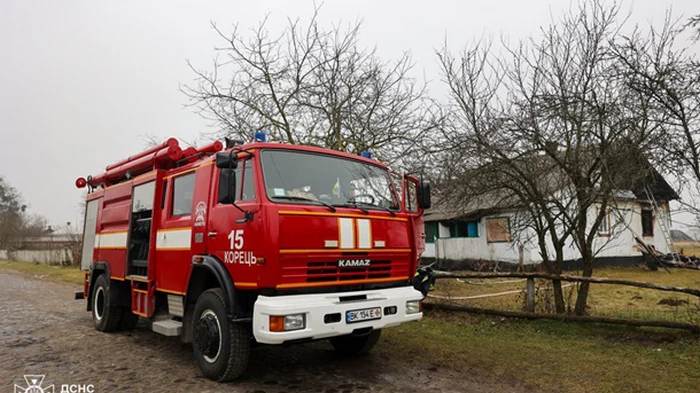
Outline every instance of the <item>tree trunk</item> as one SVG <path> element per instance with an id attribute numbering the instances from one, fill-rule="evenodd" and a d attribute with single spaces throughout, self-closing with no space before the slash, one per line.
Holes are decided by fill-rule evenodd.
<path id="1" fill-rule="evenodd" d="M 564 297 L 561 280 L 552 280 L 553 293 L 555 305 L 555 312 L 558 314 L 562 314 L 566 312 Z M 563 247 L 557 247 L 555 244 L 556 250 L 556 260 L 553 269 L 551 273 L 557 275 L 561 275 L 563 268 Z"/>
<path id="2" fill-rule="evenodd" d="M 555 305 L 555 312 L 558 314 L 562 314 L 566 312 L 564 300 L 561 280 L 552 280 L 553 293 Z"/>
<path id="3" fill-rule="evenodd" d="M 575 315 L 581 316 L 586 314 L 587 300 L 589 292 L 590 284 L 589 282 L 582 282 L 579 288 L 577 299 L 574 311 Z M 591 250 L 584 250 L 582 257 L 583 257 L 583 268 L 582 277 L 591 277 L 593 270 L 593 254 Z"/>

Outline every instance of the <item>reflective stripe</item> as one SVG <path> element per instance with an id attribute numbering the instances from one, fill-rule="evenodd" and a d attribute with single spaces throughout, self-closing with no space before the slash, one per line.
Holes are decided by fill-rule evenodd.
<path id="1" fill-rule="evenodd" d="M 339 241 L 341 249 L 350 249 L 355 248 L 355 243 L 354 226 L 353 224 L 354 220 L 350 218 L 338 218 L 339 232 Z"/>
<path id="2" fill-rule="evenodd" d="M 366 219 L 357 219 L 358 237 L 358 248 L 364 249 L 371 248 L 372 241 L 371 237 L 371 225 L 370 220 Z"/>
<path id="3" fill-rule="evenodd" d="M 156 242 L 156 249 L 161 250 L 189 250 L 191 247 L 192 228 L 178 228 L 176 229 L 166 229 L 157 231 Z"/>
<path id="4" fill-rule="evenodd" d="M 113 232 L 99 233 L 95 235 L 95 248 L 102 249 L 125 249 L 127 244 L 127 231 L 121 232 Z"/>

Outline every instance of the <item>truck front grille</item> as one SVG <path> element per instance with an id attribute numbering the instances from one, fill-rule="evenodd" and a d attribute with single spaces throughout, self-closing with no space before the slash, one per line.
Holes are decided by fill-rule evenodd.
<path id="1" fill-rule="evenodd" d="M 371 260 L 370 266 L 364 267 L 338 267 L 338 260 L 304 261 L 288 261 L 282 262 L 282 282 L 286 284 L 297 283 L 322 283 L 326 282 L 330 285 L 341 284 L 345 282 L 351 281 L 355 283 L 362 280 L 371 280 L 389 278 L 407 278 L 409 275 L 409 262 L 406 260 L 392 260 L 384 259 L 382 260 Z"/>

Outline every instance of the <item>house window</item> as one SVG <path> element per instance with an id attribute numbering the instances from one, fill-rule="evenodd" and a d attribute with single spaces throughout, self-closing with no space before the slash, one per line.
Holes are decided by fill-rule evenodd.
<path id="1" fill-rule="evenodd" d="M 477 221 L 457 221 L 449 223 L 449 227 L 450 237 L 478 237 L 478 228 Z"/>
<path id="2" fill-rule="evenodd" d="M 173 181 L 173 202 L 171 208 L 171 216 L 181 216 L 190 215 L 192 211 L 193 197 L 195 178 L 195 172 L 175 178 Z"/>
<path id="3" fill-rule="evenodd" d="M 510 236 L 509 217 L 497 217 L 495 218 L 486 218 L 486 232 L 487 242 L 510 242 Z"/>
<path id="4" fill-rule="evenodd" d="M 602 236 L 609 236 L 610 234 L 610 214 L 608 211 L 602 219 L 598 229 L 598 234 Z"/>
<path id="5" fill-rule="evenodd" d="M 436 221 L 432 222 L 426 222 L 425 225 L 426 243 L 434 243 L 435 239 L 439 237 L 439 223 Z"/>
<path id="6" fill-rule="evenodd" d="M 654 236 L 653 226 L 654 222 L 653 217 L 652 210 L 643 209 L 641 214 L 642 226 L 642 232 L 643 236 Z"/>

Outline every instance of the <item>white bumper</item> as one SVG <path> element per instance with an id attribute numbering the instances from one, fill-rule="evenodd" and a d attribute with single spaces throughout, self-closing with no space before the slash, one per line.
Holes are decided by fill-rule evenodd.
<path id="1" fill-rule="evenodd" d="M 396 288 L 349 292 L 277 296 L 259 296 L 254 304 L 253 323 L 254 337 L 258 342 L 268 344 L 281 344 L 286 341 L 305 339 L 319 339 L 348 334 L 357 329 L 368 328 L 379 329 L 396 326 L 402 323 L 421 319 L 423 313 L 406 314 L 406 301 L 422 300 L 422 294 L 411 287 Z M 296 314 L 305 313 L 306 327 L 299 330 L 283 332 L 271 332 L 269 328 L 269 317 Z M 384 308 L 392 306 L 398 307 L 395 315 L 382 315 L 380 319 L 351 323 L 345 321 L 346 311 L 378 307 Z M 325 323 L 324 319 L 326 315 L 340 313 L 340 322 Z M 366 295 L 366 299 L 341 302 L 340 298 L 354 297 Z"/>

